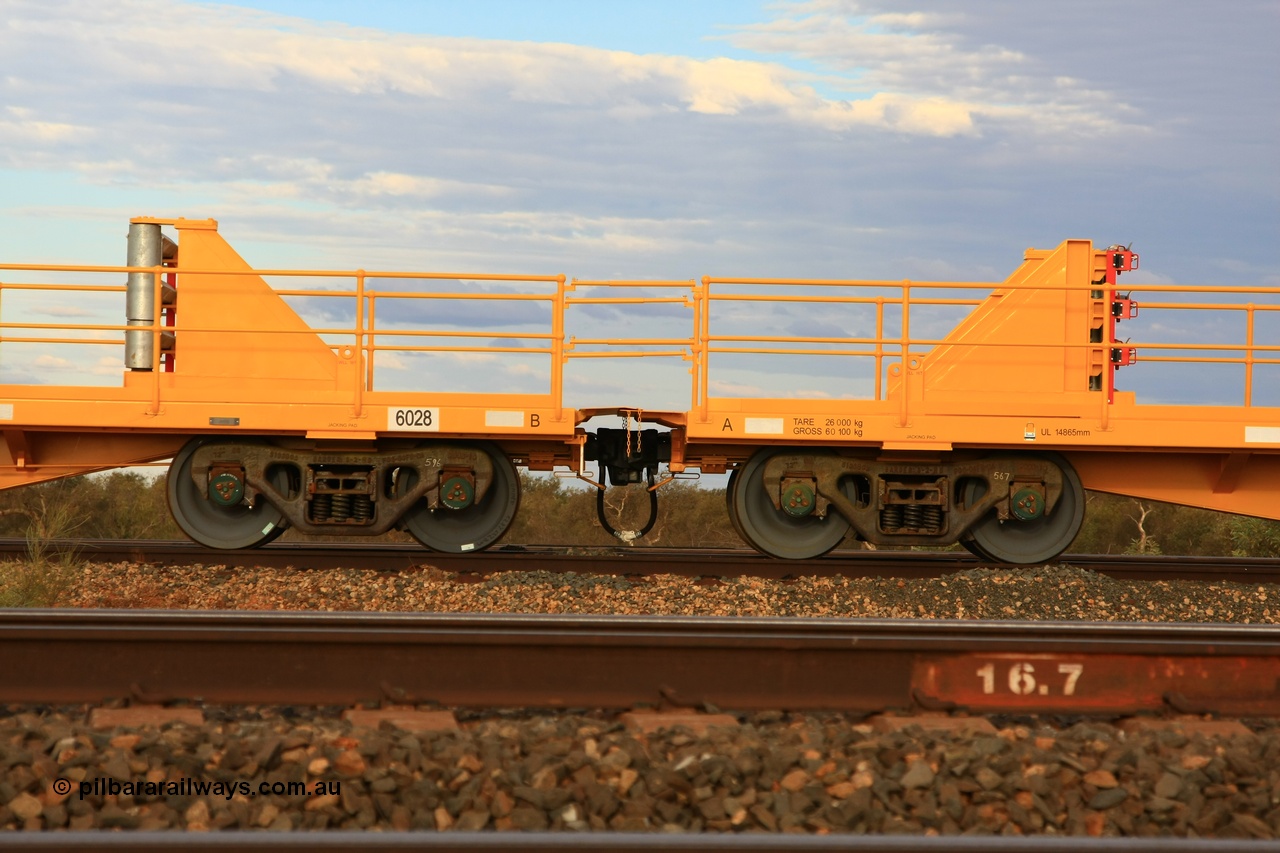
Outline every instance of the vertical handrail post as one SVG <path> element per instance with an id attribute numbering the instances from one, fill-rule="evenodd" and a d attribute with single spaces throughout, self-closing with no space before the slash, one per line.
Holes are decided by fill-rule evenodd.
<path id="1" fill-rule="evenodd" d="M 368 302 L 368 313 L 367 318 L 368 328 L 367 341 L 368 351 L 366 363 L 366 390 L 374 391 L 374 360 L 376 349 L 374 330 L 376 323 L 376 304 L 377 292 L 366 294 Z"/>
<path id="2" fill-rule="evenodd" d="M 699 364 L 700 376 L 698 383 L 699 387 L 700 399 L 698 407 L 698 415 L 701 422 L 706 423 L 709 417 L 709 333 L 710 291 L 711 278 L 705 275 L 702 279 L 702 288 L 701 297 L 703 301 L 703 308 L 700 319 L 701 328 L 700 332 L 701 348 Z"/>
<path id="3" fill-rule="evenodd" d="M 876 339 L 874 360 L 875 360 L 874 398 L 878 401 L 882 399 L 883 387 L 882 375 L 883 371 L 884 310 L 885 298 L 877 295 L 876 302 L 876 322 L 875 333 Z"/>
<path id="4" fill-rule="evenodd" d="M 356 298 L 355 339 L 355 356 L 357 360 L 356 368 L 353 372 L 354 382 L 353 416 L 359 418 L 363 416 L 363 391 L 364 373 L 360 366 L 360 360 L 364 358 L 365 336 L 364 332 L 365 316 L 365 284 L 366 272 L 363 268 L 356 271 Z"/>
<path id="5" fill-rule="evenodd" d="M 910 340 L 909 331 L 910 297 L 910 280 L 904 280 L 901 285 L 902 297 L 901 362 L 902 383 L 901 388 L 900 419 L 899 426 L 904 427 L 909 423 L 909 407 L 908 400 L 910 392 L 909 353 Z"/>
<path id="6" fill-rule="evenodd" d="M 1252 386 L 1254 359 L 1254 349 L 1255 306 L 1252 302 L 1245 305 L 1246 315 L 1246 345 L 1245 360 L 1244 404 L 1247 408 L 1252 405 Z"/>
<path id="7" fill-rule="evenodd" d="M 563 371 L 567 360 L 564 351 L 566 292 L 566 275 L 560 274 L 556 278 L 557 287 L 552 301 L 551 368 L 550 373 L 551 385 L 550 392 L 556 411 L 556 422 L 563 421 Z"/>

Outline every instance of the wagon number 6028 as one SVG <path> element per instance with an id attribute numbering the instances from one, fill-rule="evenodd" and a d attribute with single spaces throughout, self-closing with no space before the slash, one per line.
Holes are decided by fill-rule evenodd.
<path id="1" fill-rule="evenodd" d="M 439 408 L 393 407 L 388 409 L 388 430 L 403 430 L 439 432 Z"/>
<path id="2" fill-rule="evenodd" d="M 1029 662 L 1015 662 L 1009 666 L 1007 673 L 1007 686 L 1009 691 L 1016 695 L 1048 695 L 1052 692 L 1049 684 L 1037 682 L 1035 666 Z M 1083 663 L 1058 663 L 1057 674 L 1065 676 L 1061 689 L 1061 695 L 1068 696 L 1075 695 L 1076 688 L 1084 670 Z M 997 667 L 995 663 L 987 663 L 975 672 L 982 680 L 983 694 L 995 694 L 997 687 Z"/>

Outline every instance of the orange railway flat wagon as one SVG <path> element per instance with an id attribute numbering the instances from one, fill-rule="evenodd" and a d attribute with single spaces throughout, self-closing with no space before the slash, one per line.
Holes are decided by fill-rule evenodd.
<path id="1" fill-rule="evenodd" d="M 0 264 L 0 488 L 171 458 L 167 490 L 174 518 L 193 539 L 216 548 L 253 547 L 285 531 L 371 535 L 402 527 L 429 548 L 455 552 L 481 550 L 501 538 L 519 506 L 518 468 L 571 473 L 597 486 L 639 484 L 656 497 L 662 484 L 685 473 L 729 473 L 728 515 L 746 542 L 775 557 L 804 558 L 825 553 L 851 534 L 876 544 L 940 545 L 958 542 L 992 560 L 1028 564 L 1053 558 L 1069 545 L 1083 520 L 1085 488 L 1280 520 L 1280 291 L 1275 288 L 1144 285 L 1117 291 L 1117 275 L 1138 266 L 1137 254 L 1073 239 L 1050 251 L 1028 250 L 1020 267 L 1002 283 L 707 278 L 685 281 L 568 281 L 566 277 L 348 270 L 255 270 L 222 238 L 213 220 L 137 218 L 130 223 L 126 266 Z M 565 367 L 576 359 L 677 356 L 689 363 L 688 409 L 565 407 Z M 1115 386 L 1119 368 L 1138 373 L 1144 364 L 1210 366 L 1230 371 L 1239 400 L 1215 405 L 1145 402 Z M 659 304 L 688 312 L 687 335 L 643 338 L 570 337 L 565 325 L 591 305 Z M 798 391 L 716 394 L 735 386 L 716 377 L 744 356 L 770 367 L 821 360 L 843 385 L 827 397 Z M 1135 327 L 1139 304 L 1146 314 L 1214 319 L 1174 338 L 1118 342 L 1117 323 Z M 804 310 L 863 319 L 821 334 L 782 333 L 762 319 Z M 505 357 L 543 359 L 538 393 L 505 391 L 492 365 Z M 74 365 L 120 380 L 106 385 L 50 383 L 40 367 Z M 80 304 L 105 298 L 126 309 L 117 322 L 77 322 Z M 450 357 L 450 372 L 402 369 L 428 355 Z M 622 416 L 622 428 L 592 428 L 588 421 L 604 414 Z M 518 331 L 497 321 L 505 315 L 525 319 Z M 938 326 L 948 310 L 959 322 Z"/>

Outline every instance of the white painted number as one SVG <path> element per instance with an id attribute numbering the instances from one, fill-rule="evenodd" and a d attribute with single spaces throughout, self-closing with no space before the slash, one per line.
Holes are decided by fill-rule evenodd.
<path id="1" fill-rule="evenodd" d="M 989 663 L 978 669 L 976 674 L 983 679 L 983 693 L 988 695 L 994 693 L 995 673 L 995 668 L 994 664 Z"/>
<path id="2" fill-rule="evenodd" d="M 1032 663 L 1023 661 L 1011 664 L 1007 673 L 1008 690 L 1016 696 L 1037 695 L 1046 696 L 1051 693 L 1051 686 L 1047 683 L 1039 683 L 1035 676 L 1035 669 Z M 1060 663 L 1057 668 L 1057 673 L 1066 677 L 1061 689 L 1061 695 L 1068 696 L 1075 695 L 1077 686 L 1084 670 L 1083 663 Z M 982 680 L 982 694 L 989 695 L 996 693 L 997 675 L 996 663 L 988 663 L 976 670 L 975 674 Z"/>
<path id="3" fill-rule="evenodd" d="M 1083 672 L 1083 664 L 1077 663 L 1071 664 L 1065 663 L 1058 666 L 1058 673 L 1068 675 L 1063 690 L 1063 695 L 1074 695 L 1076 685 Z"/>
<path id="4" fill-rule="evenodd" d="M 1034 667 L 1029 663 L 1017 663 L 1010 668 L 1008 679 L 1009 690 L 1017 695 L 1028 695 L 1034 692 L 1036 688 L 1036 681 L 1034 677 Z"/>

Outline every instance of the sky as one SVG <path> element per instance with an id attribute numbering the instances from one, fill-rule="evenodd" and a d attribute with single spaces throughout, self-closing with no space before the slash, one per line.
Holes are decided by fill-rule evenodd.
<path id="1" fill-rule="evenodd" d="M 1069 4 L 987 0 L 748 0 L 579 2 L 246 0 L 232 4 L 152 0 L 0 0 L 0 255 L 6 262 L 123 263 L 122 231 L 131 216 L 217 218 L 222 232 L 254 265 L 566 274 L 578 278 L 689 278 L 711 275 L 1000 281 L 1017 266 L 1026 247 L 1051 248 L 1068 237 L 1134 245 L 1143 265 L 1130 281 L 1280 286 L 1280 4 L 1273 0 L 1081 0 Z M 604 374 L 577 382 L 577 392 L 624 397 L 632 382 Z M 752 384 L 750 369 L 722 381 Z"/>

